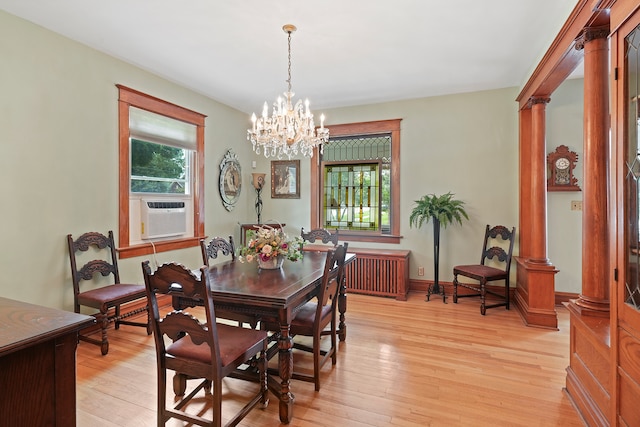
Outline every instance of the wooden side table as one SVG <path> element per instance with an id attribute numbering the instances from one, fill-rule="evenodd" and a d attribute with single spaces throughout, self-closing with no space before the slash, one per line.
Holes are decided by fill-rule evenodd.
<path id="1" fill-rule="evenodd" d="M 59 427 L 76 426 L 76 351 L 78 339 L 78 331 L 95 323 L 94 317 L 45 307 L 0 297 L 0 383 L 3 389 L 3 396 L 0 400 L 0 412 L 3 426 L 55 426 Z"/>

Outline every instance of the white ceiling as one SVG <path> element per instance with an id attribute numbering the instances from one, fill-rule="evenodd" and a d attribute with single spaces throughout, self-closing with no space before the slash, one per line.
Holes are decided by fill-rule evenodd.
<path id="1" fill-rule="evenodd" d="M 281 27 L 289 22 L 299 28 L 292 36 L 292 85 L 297 97 L 310 98 L 312 110 L 508 87 L 522 87 L 573 9 L 578 0 L 206 0 L 0 0 L 0 9 L 116 57 L 245 112 L 260 111 L 264 101 L 273 102 L 286 88 L 287 66 L 287 38 Z"/>

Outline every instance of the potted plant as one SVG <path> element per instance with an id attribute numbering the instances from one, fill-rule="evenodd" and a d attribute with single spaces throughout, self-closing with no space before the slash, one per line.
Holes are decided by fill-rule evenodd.
<path id="1" fill-rule="evenodd" d="M 464 202 L 453 198 L 454 194 L 449 192 L 439 196 L 432 194 L 424 195 L 421 199 L 415 201 L 415 205 L 410 215 L 410 227 L 416 226 L 418 229 L 425 223 L 433 220 L 434 236 L 434 283 L 432 287 L 430 285 L 427 296 L 427 301 L 432 293 L 437 294 L 442 293 L 444 302 L 445 298 L 444 289 L 440 290 L 439 281 L 439 256 L 440 234 L 440 226 L 446 227 L 455 222 L 462 225 L 463 218 L 469 220 L 468 216 L 464 208 Z"/>

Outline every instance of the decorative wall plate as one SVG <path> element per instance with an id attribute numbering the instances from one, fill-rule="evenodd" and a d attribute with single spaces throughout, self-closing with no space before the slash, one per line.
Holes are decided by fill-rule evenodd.
<path id="1" fill-rule="evenodd" d="M 220 165 L 219 189 L 224 207 L 229 211 L 233 210 L 234 207 L 240 196 L 242 184 L 242 178 L 241 167 L 237 156 L 230 148 L 226 153 Z"/>

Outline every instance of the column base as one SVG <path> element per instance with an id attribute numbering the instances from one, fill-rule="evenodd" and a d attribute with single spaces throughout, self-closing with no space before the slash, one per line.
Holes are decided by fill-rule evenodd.
<path id="1" fill-rule="evenodd" d="M 597 301 L 586 297 L 580 294 L 579 298 L 573 301 L 573 308 L 579 315 L 583 316 L 587 316 L 609 318 L 610 314 L 610 305 L 609 301 Z"/>
<path id="2" fill-rule="evenodd" d="M 558 326 L 557 313 L 555 309 L 555 286 L 554 277 L 558 270 L 547 260 L 543 262 L 529 260 L 521 257 L 514 257 L 517 264 L 517 278 L 515 294 L 515 305 L 524 322 L 528 326 L 557 330 Z"/>
<path id="3" fill-rule="evenodd" d="M 583 315 L 589 310 L 582 310 L 577 306 L 576 301 L 572 299 L 566 306 L 570 315 L 570 364 L 567 368 L 566 385 L 567 394 L 587 425 L 592 426 L 606 426 L 613 425 L 607 417 L 610 411 L 612 387 L 610 371 L 612 353 L 610 345 L 610 326 L 609 319 Z"/>

